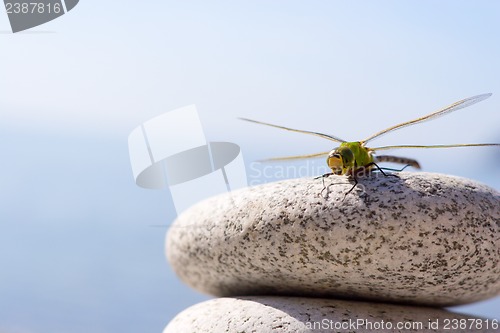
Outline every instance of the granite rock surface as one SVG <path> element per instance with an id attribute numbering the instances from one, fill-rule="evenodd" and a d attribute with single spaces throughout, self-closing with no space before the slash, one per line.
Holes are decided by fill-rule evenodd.
<path id="1" fill-rule="evenodd" d="M 358 186 L 350 193 L 346 194 L 352 186 L 345 177 L 337 176 L 321 179 L 295 179 L 248 188 L 208 199 L 192 207 L 179 216 L 168 232 L 166 242 L 167 257 L 174 270 L 185 283 L 202 292 L 218 296 L 257 295 L 277 295 L 337 298 L 438 306 L 460 305 L 489 298 L 500 294 L 500 193 L 486 186 L 467 179 L 438 174 L 400 172 L 395 177 L 373 176 L 360 178 Z"/>

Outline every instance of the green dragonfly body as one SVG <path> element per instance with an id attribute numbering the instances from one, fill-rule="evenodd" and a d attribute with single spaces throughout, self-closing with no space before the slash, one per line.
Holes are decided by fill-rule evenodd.
<path id="1" fill-rule="evenodd" d="M 361 167 L 362 169 L 371 168 L 374 164 L 374 158 L 372 153 L 369 149 L 364 147 L 360 142 L 342 142 L 339 147 L 333 150 L 328 154 L 327 161 L 328 166 L 332 171 L 333 174 L 342 175 L 352 175 L 357 172 Z"/>
<path id="2" fill-rule="evenodd" d="M 403 164 L 417 168 L 421 168 L 419 164 L 416 160 L 404 157 L 390 156 L 376 156 L 377 151 L 407 148 L 447 148 L 466 147 L 489 146 L 496 146 L 500 147 L 500 143 L 464 144 L 434 145 L 397 145 L 372 148 L 366 147 L 366 143 L 385 134 L 404 127 L 427 121 L 469 106 L 479 102 L 491 96 L 491 94 L 483 94 L 461 100 L 439 110 L 425 116 L 393 126 L 372 135 L 365 140 L 350 142 L 341 139 L 335 136 L 321 133 L 294 129 L 253 120 L 242 118 L 242 120 L 295 132 L 318 136 L 339 143 L 339 146 L 330 151 L 312 154 L 275 158 L 269 160 L 290 160 L 311 158 L 325 156 L 328 166 L 332 172 L 322 176 L 335 175 L 346 175 L 351 177 L 357 182 L 356 175 L 363 172 L 376 168 L 383 172 L 381 168 L 375 163 L 380 162 L 390 162 Z"/>

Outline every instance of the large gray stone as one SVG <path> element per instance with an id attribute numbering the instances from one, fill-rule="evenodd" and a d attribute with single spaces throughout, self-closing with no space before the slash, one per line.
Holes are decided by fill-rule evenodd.
<path id="1" fill-rule="evenodd" d="M 185 310 L 178 315 L 168 324 L 163 333 L 255 333 L 292 332 L 296 333 L 315 332 L 371 332 L 485 332 L 498 332 L 498 320 L 487 319 L 458 314 L 439 309 L 410 306 L 400 306 L 394 305 L 324 299 L 284 297 L 251 297 L 246 297 L 213 299 L 193 306 Z"/>
<path id="2" fill-rule="evenodd" d="M 297 179 L 262 185 L 211 198 L 192 207 L 178 217 L 167 234 L 166 247 L 168 259 L 177 274 L 185 283 L 202 292 L 219 296 L 250 295 L 291 295 L 372 300 L 438 306 L 458 305 L 492 297 L 500 293 L 500 194 L 494 190 L 471 180 L 439 174 L 400 172 L 396 177 L 372 176 L 359 179 L 361 185 L 345 196 L 351 185 L 333 185 L 324 191 L 321 179 Z M 347 178 L 338 176 L 325 179 L 325 184 L 345 183 Z"/>

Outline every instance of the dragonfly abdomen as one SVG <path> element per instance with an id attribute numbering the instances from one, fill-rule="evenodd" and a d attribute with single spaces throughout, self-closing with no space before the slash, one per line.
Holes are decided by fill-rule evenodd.
<path id="1" fill-rule="evenodd" d="M 420 169 L 420 165 L 419 164 L 416 160 L 408 158 L 395 156 L 385 155 L 381 155 L 375 157 L 376 162 L 386 162 L 402 164 L 409 165 L 415 168 Z"/>

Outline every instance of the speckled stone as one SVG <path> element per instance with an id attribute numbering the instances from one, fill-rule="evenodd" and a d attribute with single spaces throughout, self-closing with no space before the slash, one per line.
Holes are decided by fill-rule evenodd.
<path id="1" fill-rule="evenodd" d="M 342 301 L 330 299 L 322 299 L 291 297 L 256 297 L 221 298 L 207 301 L 193 306 L 185 310 L 178 315 L 168 324 L 162 333 L 224 333 L 251 333 L 292 332 L 296 333 L 309 332 L 371 332 L 389 333 L 395 332 L 499 332 L 494 329 L 495 321 L 453 313 L 441 309 L 347 301 Z M 461 323 L 467 326 L 460 328 Z"/>
<path id="2" fill-rule="evenodd" d="M 179 216 L 168 232 L 166 242 L 167 257 L 176 273 L 185 283 L 202 292 L 219 296 L 252 295 L 275 295 L 328 297 L 438 306 L 447 306 L 463 304 L 490 298 L 500 293 L 500 193 L 472 180 L 437 174 L 400 172 L 397 177 L 371 176 L 360 179 L 360 185 L 345 197 L 351 185 L 345 184 L 346 178 L 338 176 L 325 179 L 325 185 L 334 184 L 324 191 L 321 179 L 297 179 L 262 185 L 208 199 L 192 207 Z"/>

